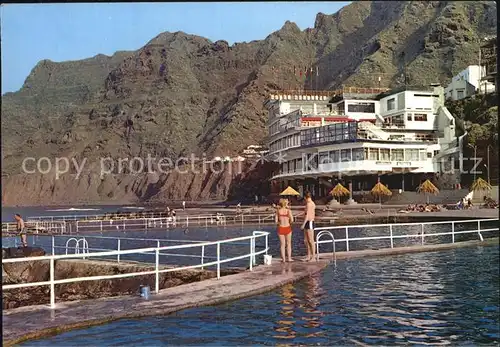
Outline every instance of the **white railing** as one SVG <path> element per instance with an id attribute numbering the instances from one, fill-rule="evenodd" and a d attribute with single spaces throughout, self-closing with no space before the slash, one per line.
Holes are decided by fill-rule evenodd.
<path id="1" fill-rule="evenodd" d="M 323 227 L 317 229 L 316 243 L 317 257 L 319 258 L 319 244 L 333 243 L 333 251 L 335 255 L 335 243 L 345 243 L 346 247 L 346 252 L 350 250 L 349 244 L 357 241 L 374 240 L 390 240 L 390 248 L 394 248 L 394 239 L 419 238 L 422 245 L 424 245 L 426 237 L 451 235 L 451 243 L 455 243 L 455 239 L 456 235 L 465 234 L 472 234 L 477 233 L 480 240 L 483 241 L 483 232 L 495 231 L 499 232 L 498 219 L 461 220 L 453 221 L 441 221 L 435 222 L 413 223 L 382 224 L 343 226 Z M 350 230 L 357 229 L 371 229 L 376 229 L 384 228 L 387 234 L 382 236 L 356 237 L 349 237 Z M 425 227 L 437 225 L 449 226 L 451 230 L 444 232 L 426 232 Z M 473 222 L 475 228 L 466 230 L 457 230 L 457 225 L 461 225 Z M 398 227 L 404 227 L 408 233 L 398 235 L 394 235 L 394 229 Z M 480 223 L 497 222 L 495 227 L 490 227 L 482 228 Z M 344 238 L 335 239 L 334 234 L 336 232 L 343 234 Z M 411 230 L 414 226 L 418 227 L 416 232 Z M 329 236 L 329 240 L 321 240 L 325 236 Z"/>
<path id="2" fill-rule="evenodd" d="M 164 273 L 199 268 L 203 268 L 209 266 L 216 266 L 217 270 L 217 279 L 220 279 L 221 268 L 221 264 L 231 262 L 242 259 L 249 258 L 249 268 L 252 272 L 257 255 L 267 254 L 268 250 L 268 237 L 269 233 L 264 231 L 254 231 L 251 236 L 240 237 L 231 239 L 171 246 L 155 247 L 127 250 L 111 251 L 92 253 L 80 253 L 64 255 L 55 255 L 21 258 L 2 259 L 2 265 L 10 263 L 16 263 L 34 261 L 50 261 L 50 280 L 46 281 L 26 283 L 3 285 L 1 290 L 42 286 L 46 285 L 50 286 L 50 307 L 55 309 L 55 285 L 59 284 L 98 280 L 104 280 L 149 275 L 155 274 L 155 292 L 159 294 L 159 274 Z M 146 271 L 121 274 L 97 276 L 81 277 L 55 280 L 55 260 L 67 259 L 125 255 L 150 253 L 154 251 L 155 257 L 155 269 Z M 205 248 L 211 246 L 216 246 L 216 260 L 210 262 L 204 263 L 202 258 L 201 264 L 163 269 L 159 268 L 160 264 L 159 261 L 160 251 L 186 249 L 195 248 L 199 247 L 203 253 Z M 249 253 L 228 258 L 222 260 L 221 253 L 221 245 L 244 241 L 249 241 Z M 259 238 L 265 238 L 266 246 L 262 251 L 255 252 L 255 241 Z"/>
<path id="3" fill-rule="evenodd" d="M 26 221 L 25 224 L 25 228 L 29 231 L 33 231 L 36 233 L 57 233 L 62 234 L 67 232 L 67 223 L 64 221 Z M 7 223 L 2 223 L 2 233 L 13 233 L 17 232 L 17 223 L 13 222 L 9 222 Z"/>

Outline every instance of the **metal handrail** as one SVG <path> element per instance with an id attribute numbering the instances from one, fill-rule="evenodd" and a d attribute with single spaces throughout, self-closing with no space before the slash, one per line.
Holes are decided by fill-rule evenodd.
<path id="1" fill-rule="evenodd" d="M 46 260 L 50 261 L 50 280 L 48 281 L 3 285 L 2 290 L 31 287 L 46 285 L 50 285 L 50 308 L 55 309 L 55 284 L 122 278 L 146 275 L 155 274 L 155 292 L 159 294 L 159 274 L 162 273 L 199 268 L 203 268 L 207 266 L 217 266 L 217 279 L 220 279 L 220 264 L 246 258 L 250 258 L 250 271 L 252 271 L 255 260 L 255 256 L 268 253 L 268 240 L 269 232 L 262 231 L 258 231 L 249 236 L 239 237 L 231 239 L 208 242 L 170 246 L 142 248 L 138 249 L 75 254 L 42 256 L 21 258 L 2 259 L 2 264 L 35 261 L 42 261 Z M 154 252 L 156 256 L 155 259 L 155 270 L 121 274 L 72 278 L 55 280 L 55 260 L 65 259 L 98 257 L 114 255 L 139 254 L 143 254 L 148 252 Z M 183 249 L 198 247 L 204 248 L 213 245 L 217 245 L 217 257 L 216 261 L 194 265 L 159 270 L 159 259 L 160 251 L 166 250 Z M 221 255 L 220 248 L 221 244 L 227 244 L 238 241 L 250 241 L 250 253 L 229 258 L 221 259 Z M 255 239 L 263 237 L 266 239 L 266 248 L 255 253 Z"/>
<path id="2" fill-rule="evenodd" d="M 333 243 L 334 247 L 337 242 L 346 242 L 346 251 L 349 252 L 349 242 L 355 241 L 372 240 L 385 240 L 389 239 L 391 243 L 391 248 L 394 248 L 394 239 L 411 238 L 420 237 L 422 246 L 424 243 L 425 237 L 451 235 L 452 237 L 452 243 L 455 243 L 455 235 L 459 234 L 476 233 L 478 234 L 480 241 L 485 241 L 481 232 L 494 231 L 499 231 L 499 227 L 481 229 L 481 222 L 488 222 L 499 221 L 498 217 L 491 219 L 485 219 L 465 220 L 449 221 L 410 223 L 384 224 L 358 225 L 350 226 L 338 226 L 317 228 L 318 234 L 316 241 L 317 256 L 319 259 L 319 244 L 328 243 Z M 356 228 L 371 228 L 375 227 L 380 228 L 384 227 L 389 229 L 389 235 L 364 237 L 349 237 L 349 230 Z M 417 234 L 393 235 L 393 228 L 398 226 L 420 226 L 420 232 Z M 445 232 L 425 233 L 425 225 L 445 225 L 450 223 L 451 227 L 451 232 Z M 455 231 L 455 224 L 464 224 L 466 223 L 476 223 L 477 228 L 470 230 Z M 338 230 L 345 232 L 345 238 L 339 239 L 335 239 L 332 232 Z M 320 240 L 319 236 L 322 236 L 325 231 L 331 234 L 332 240 Z"/>

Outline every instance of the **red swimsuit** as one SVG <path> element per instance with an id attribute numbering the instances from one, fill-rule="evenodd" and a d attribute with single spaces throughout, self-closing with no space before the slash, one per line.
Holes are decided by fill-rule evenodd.
<path id="1" fill-rule="evenodd" d="M 291 226 L 278 226 L 278 235 L 287 235 L 291 233 L 292 231 L 292 230 Z M 285 217 L 289 218 L 289 214 L 287 213 L 285 214 L 279 214 L 279 217 Z"/>

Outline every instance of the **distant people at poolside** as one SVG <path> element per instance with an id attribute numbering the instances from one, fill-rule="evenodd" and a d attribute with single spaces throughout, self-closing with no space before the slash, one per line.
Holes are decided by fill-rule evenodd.
<path id="1" fill-rule="evenodd" d="M 14 218 L 15 218 L 17 224 L 16 225 L 16 229 L 19 234 L 23 247 L 27 247 L 28 246 L 25 225 L 24 221 L 20 214 L 15 214 Z"/>
<path id="2" fill-rule="evenodd" d="M 292 263 L 291 248 L 291 242 L 292 230 L 291 225 L 293 222 L 293 216 L 290 209 L 286 205 L 286 199 L 280 199 L 279 203 L 279 207 L 276 211 L 275 220 L 277 224 L 277 231 L 280 242 L 280 250 L 281 258 L 283 263 L 287 261 Z"/>
<path id="3" fill-rule="evenodd" d="M 301 228 L 304 232 L 304 241 L 306 248 L 307 252 L 306 261 L 315 261 L 315 253 L 314 232 L 315 210 L 316 206 L 312 199 L 310 192 L 306 192 L 305 197 L 305 206 L 304 221 Z"/>

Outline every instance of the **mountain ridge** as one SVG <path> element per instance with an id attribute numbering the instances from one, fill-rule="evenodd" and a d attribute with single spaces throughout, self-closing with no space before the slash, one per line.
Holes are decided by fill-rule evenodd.
<path id="1" fill-rule="evenodd" d="M 2 96 L 2 171 L 3 177 L 2 198 L 4 202 L 13 203 L 11 191 L 29 189 L 33 184 L 20 172 L 20 160 L 28 155 L 33 157 L 70 155 L 95 161 L 100 157 L 134 157 L 147 153 L 174 158 L 191 153 L 213 156 L 235 155 L 248 145 L 263 142 L 266 132 L 267 111 L 262 107 L 267 94 L 276 89 L 309 88 L 334 89 L 342 85 L 377 86 L 379 76 L 383 86 L 394 87 L 403 84 L 402 74 L 405 67 L 411 84 L 443 83 L 475 60 L 481 36 L 496 32 L 496 3 L 492 1 L 463 2 L 415 1 L 393 2 L 374 1 L 370 2 L 354 2 L 332 15 L 317 13 L 313 27 L 302 30 L 294 23 L 286 21 L 280 29 L 270 34 L 264 39 L 230 45 L 224 40 L 212 41 L 206 38 L 181 32 L 159 34 L 137 51 L 115 53 L 112 57 L 98 55 L 81 61 L 58 63 L 39 62 L 31 72 L 19 92 Z M 162 182 L 169 182 L 162 176 L 155 182 L 157 193 L 147 197 L 162 200 Z M 141 189 L 129 194 L 114 194 L 142 201 L 144 194 Z M 42 189 L 37 201 L 52 201 L 50 190 Z M 50 180 L 48 175 L 41 175 L 39 181 L 50 181 L 49 187 L 70 183 Z M 97 180 L 88 187 L 96 200 L 100 184 Z M 124 124 L 131 119 L 134 128 L 128 137 Z M 178 196 L 181 200 L 187 193 L 186 188 L 179 188 Z M 215 186 L 213 196 L 227 196 L 228 189 L 221 195 Z M 304 71 L 310 67 L 317 68 L 318 74 Z M 140 182 L 148 181 L 140 173 L 136 178 Z M 206 180 L 196 175 L 185 180 Z M 21 196 L 15 198 L 16 204 L 25 199 Z M 123 190 L 118 184 L 113 183 L 116 190 Z M 299 74 L 299 70 L 308 76 L 304 79 Z M 103 194 L 103 202 L 111 199 Z"/>

